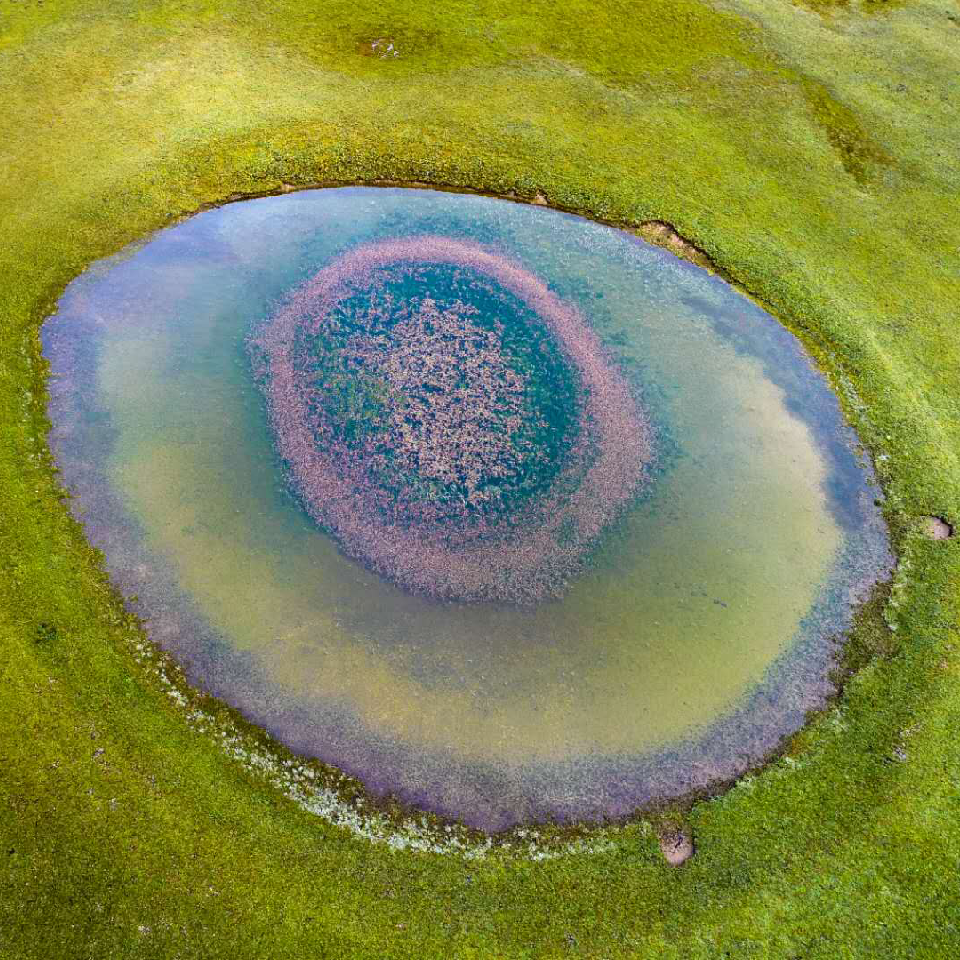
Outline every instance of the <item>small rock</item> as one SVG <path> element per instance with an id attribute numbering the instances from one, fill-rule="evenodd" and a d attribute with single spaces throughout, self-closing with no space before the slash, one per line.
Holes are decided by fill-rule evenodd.
<path id="1" fill-rule="evenodd" d="M 954 535 L 954 530 L 951 524 L 939 517 L 933 516 L 925 517 L 926 525 L 926 532 L 929 537 L 934 540 L 945 540 L 950 538 Z"/>
<path id="2" fill-rule="evenodd" d="M 547 198 L 541 191 L 537 191 L 532 201 L 533 204 L 543 206 L 547 205 Z"/>
<path id="3" fill-rule="evenodd" d="M 672 866 L 680 866 L 694 855 L 695 849 L 692 834 L 686 830 L 677 830 L 666 834 L 662 834 L 660 838 L 660 847 L 665 860 Z"/>

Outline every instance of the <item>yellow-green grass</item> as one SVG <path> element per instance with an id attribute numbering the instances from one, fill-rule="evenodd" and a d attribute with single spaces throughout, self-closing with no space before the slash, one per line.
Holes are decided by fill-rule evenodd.
<path id="1" fill-rule="evenodd" d="M 792 4 L 774 0 L 528 3 L 462 2 L 76 2 L 0 0 L 0 917 L 0 957 L 629 956 L 672 957 L 948 957 L 960 953 L 960 629 L 960 540 L 929 541 L 923 516 L 960 517 L 960 7 L 950 2 Z M 889 599 L 866 610 L 846 661 L 857 668 L 841 700 L 792 741 L 785 757 L 720 797 L 681 813 L 697 835 L 697 855 L 679 870 L 666 866 L 643 819 L 613 835 L 612 849 L 539 863 L 495 853 L 479 862 L 376 846 L 303 811 L 247 773 L 187 722 L 128 652 L 133 624 L 66 509 L 46 448 L 45 383 L 37 330 L 67 282 L 90 262 L 203 205 L 288 184 L 379 179 L 417 180 L 534 197 L 616 222 L 668 221 L 801 336 L 832 377 L 879 468 L 900 563 Z M 369 43 L 382 36 L 395 42 L 399 58 L 369 56 Z"/>

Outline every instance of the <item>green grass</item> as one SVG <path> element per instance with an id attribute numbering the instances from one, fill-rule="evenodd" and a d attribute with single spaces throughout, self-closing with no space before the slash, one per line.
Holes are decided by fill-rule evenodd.
<path id="1" fill-rule="evenodd" d="M 0 957 L 803 957 L 948 957 L 960 954 L 960 538 L 934 544 L 921 533 L 926 513 L 960 521 L 960 110 L 960 7 L 950 2 L 795 4 L 775 0 L 525 3 L 469 2 L 85 2 L 0 0 Z M 189 726 L 129 651 L 133 624 L 67 512 L 45 445 L 45 374 L 37 332 L 67 282 L 90 262 L 207 203 L 296 183 L 380 179 L 419 180 L 533 197 L 618 222 L 668 221 L 801 336 L 832 377 L 879 465 L 901 563 L 880 623 L 877 601 L 846 661 L 857 669 L 840 702 L 794 739 L 785 759 L 683 815 L 696 832 L 698 855 L 678 871 L 661 862 L 654 833 L 639 823 L 616 834 L 611 851 L 535 863 L 496 854 L 478 863 L 375 846 L 304 812 L 255 779 Z M 401 57 L 384 61 L 366 52 L 378 36 L 394 40 Z"/>

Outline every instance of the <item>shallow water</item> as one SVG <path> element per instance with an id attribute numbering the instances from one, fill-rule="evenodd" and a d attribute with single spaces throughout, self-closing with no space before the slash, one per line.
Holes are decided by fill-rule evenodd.
<path id="1" fill-rule="evenodd" d="M 764 755 L 828 694 L 835 636 L 849 624 L 853 604 L 889 569 L 890 558 L 871 480 L 832 394 L 791 334 L 722 282 L 622 232 L 554 211 L 485 198 L 413 190 L 344 187 L 248 201 L 205 212 L 90 270 L 71 284 L 43 333 L 51 369 L 51 444 L 91 541 L 103 550 L 109 572 L 157 641 L 180 659 L 192 681 L 223 697 L 290 746 L 355 774 L 372 790 L 489 830 L 543 818 L 588 819 L 627 814 L 638 805 L 730 777 Z M 357 247 L 430 234 L 478 244 L 526 270 L 584 319 L 650 424 L 653 452 L 643 483 L 590 544 L 559 597 L 531 603 L 437 601 L 370 570 L 313 520 L 280 457 L 269 409 L 251 363 L 250 340 L 304 281 Z"/>

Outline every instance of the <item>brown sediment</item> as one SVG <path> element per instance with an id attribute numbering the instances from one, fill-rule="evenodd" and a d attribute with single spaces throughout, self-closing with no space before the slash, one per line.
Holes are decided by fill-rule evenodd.
<path id="1" fill-rule="evenodd" d="M 652 431 L 629 388 L 578 311 L 551 292 L 544 283 L 518 265 L 478 245 L 436 235 L 368 244 L 344 255 L 310 279 L 252 340 L 280 454 L 289 466 L 293 482 L 311 515 L 336 536 L 347 553 L 409 590 L 442 599 L 528 603 L 562 595 L 571 577 L 582 567 L 585 552 L 640 488 L 652 455 Z M 391 496 L 371 485 L 367 465 L 333 439 L 316 411 L 310 376 L 297 364 L 296 341 L 302 330 L 318 332 L 344 297 L 388 267 L 435 264 L 471 269 L 491 279 L 522 301 L 542 322 L 581 381 L 583 429 L 566 452 L 564 465 L 555 483 L 533 505 L 506 518 L 486 517 L 475 523 L 438 523 L 425 511 L 411 524 L 389 509 Z M 432 455 L 455 447 L 460 465 L 471 460 L 456 443 L 426 444 L 417 440 L 417 464 L 425 452 L 448 470 L 450 457 Z M 433 326 L 457 321 L 432 307 L 426 320 Z M 480 352 L 485 363 L 496 363 L 496 353 L 486 344 Z M 370 358 L 369 343 L 354 345 Z M 388 370 L 387 381 L 404 377 Z M 505 422 L 517 421 L 514 408 Z M 424 317 L 404 321 L 422 324 Z"/>

